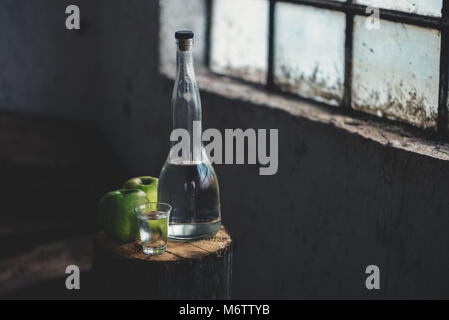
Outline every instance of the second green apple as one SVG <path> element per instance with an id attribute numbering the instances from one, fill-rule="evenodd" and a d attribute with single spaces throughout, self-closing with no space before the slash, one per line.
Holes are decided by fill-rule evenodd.
<path id="1" fill-rule="evenodd" d="M 133 178 L 125 182 L 125 183 L 122 188 L 129 189 L 138 189 L 144 191 L 147 195 L 149 199 L 150 202 L 157 202 L 158 179 L 158 178 L 153 177 L 149 176 L 143 176 L 139 177 Z"/>

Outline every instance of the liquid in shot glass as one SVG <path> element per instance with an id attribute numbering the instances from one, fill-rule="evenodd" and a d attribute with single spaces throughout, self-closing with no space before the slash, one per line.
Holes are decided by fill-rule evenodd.
<path id="1" fill-rule="evenodd" d="M 155 255 L 164 253 L 166 251 L 167 243 L 168 230 L 169 216 L 172 209 L 170 205 L 163 203 L 149 203 L 138 206 L 135 210 L 138 222 L 142 247 L 144 253 L 150 255 Z"/>

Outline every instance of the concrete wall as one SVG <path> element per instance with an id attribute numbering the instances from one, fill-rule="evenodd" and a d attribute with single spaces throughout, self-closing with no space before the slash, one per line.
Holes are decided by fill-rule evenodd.
<path id="1" fill-rule="evenodd" d="M 9 110 L 89 121 L 93 121 L 96 116 L 96 35 L 94 26 L 97 13 L 97 1 L 81 0 L 74 1 L 62 0 L 1 0 L 0 8 L 0 108 Z M 80 31 L 68 31 L 65 26 L 65 8 L 71 4 L 77 4 L 81 7 L 82 22 Z"/>

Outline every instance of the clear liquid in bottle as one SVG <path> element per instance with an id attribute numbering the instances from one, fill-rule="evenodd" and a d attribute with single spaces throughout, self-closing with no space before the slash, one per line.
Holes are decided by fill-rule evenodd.
<path id="1" fill-rule="evenodd" d="M 169 225 L 168 235 L 170 239 L 187 241 L 208 238 L 214 236 L 219 229 L 221 224 L 220 201 L 218 181 L 214 170 L 205 152 L 201 142 L 201 103 L 199 91 L 195 77 L 192 49 L 193 43 L 193 33 L 189 31 L 178 31 L 175 36 L 177 40 L 177 69 L 171 104 L 173 117 L 173 130 L 182 130 L 189 138 L 191 142 L 197 141 L 197 143 L 189 143 L 188 151 L 180 157 L 174 150 L 177 142 L 172 141 L 169 156 L 163 167 L 159 178 L 158 195 L 158 201 L 170 204 L 172 208 Z"/>
<path id="2" fill-rule="evenodd" d="M 173 208 L 169 226 L 169 238 L 177 240 L 193 240 L 211 237 L 219 230 L 221 222 L 219 188 L 214 170 L 209 161 L 195 162 L 174 163 L 167 160 L 161 172 L 158 193 L 159 201 L 171 204 Z"/>

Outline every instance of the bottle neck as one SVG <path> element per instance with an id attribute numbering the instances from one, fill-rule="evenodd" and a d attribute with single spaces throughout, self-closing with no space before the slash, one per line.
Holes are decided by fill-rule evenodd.
<path id="1" fill-rule="evenodd" d="M 179 45 L 178 44 L 177 55 L 177 66 L 176 77 L 177 81 L 180 78 L 192 81 L 192 82 L 196 82 L 195 77 L 195 75 L 193 63 L 193 52 L 191 46 L 186 50 L 181 49 Z"/>
<path id="2" fill-rule="evenodd" d="M 184 154 L 184 160 L 197 161 L 201 158 L 202 145 L 201 140 L 202 129 L 201 124 L 201 103 L 199 91 L 195 76 L 193 60 L 192 44 L 192 40 L 179 40 L 177 52 L 177 67 L 175 83 L 172 99 L 173 130 L 180 129 L 184 129 L 188 134 L 190 141 L 189 153 L 186 157 Z M 178 143 L 171 141 L 171 148 Z M 198 144 L 198 135 L 200 142 Z"/>

